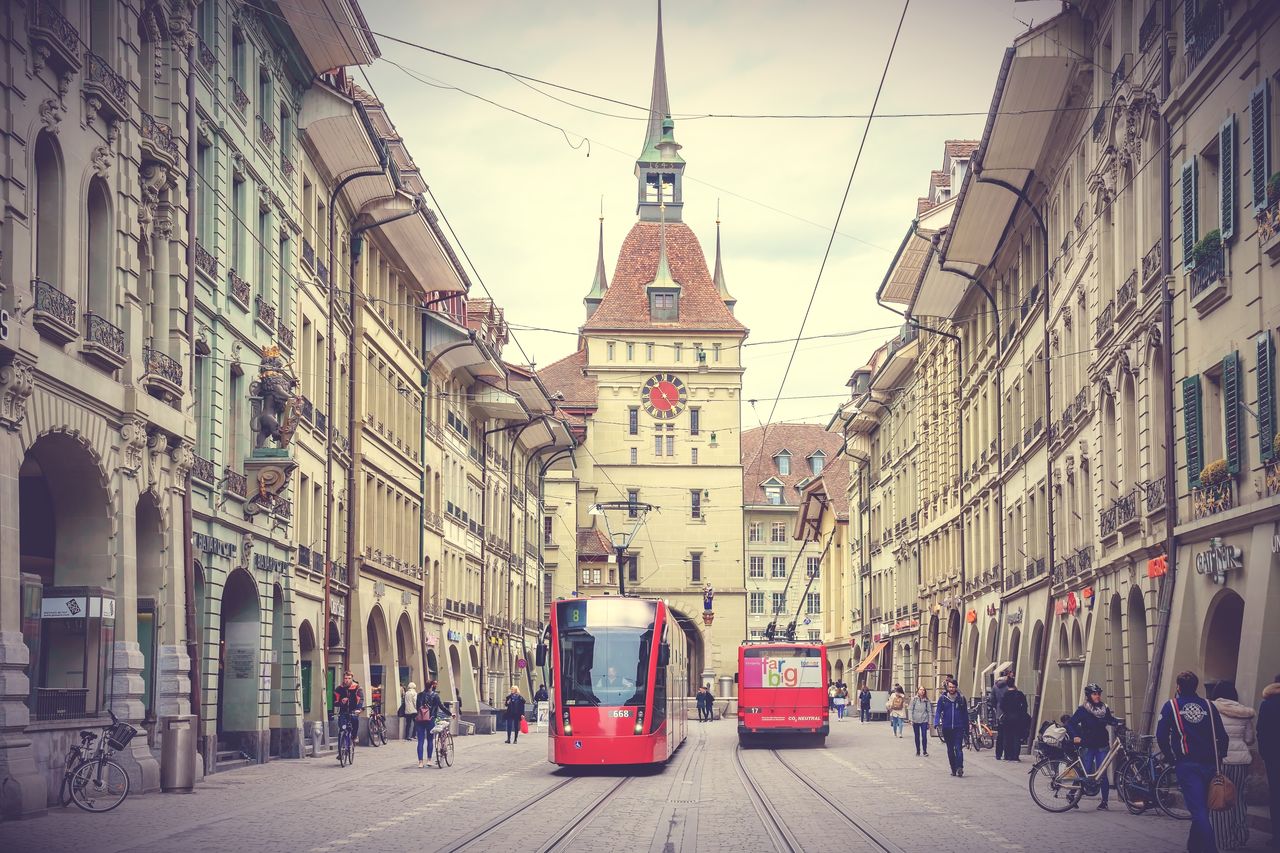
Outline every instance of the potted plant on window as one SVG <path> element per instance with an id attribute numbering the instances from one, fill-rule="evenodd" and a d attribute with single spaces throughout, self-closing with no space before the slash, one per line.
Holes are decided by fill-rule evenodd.
<path id="1" fill-rule="evenodd" d="M 1208 463 L 1202 468 L 1199 478 L 1201 488 L 1209 488 L 1220 484 L 1226 481 L 1228 477 L 1228 468 L 1225 459 L 1218 459 Z"/>
<path id="2" fill-rule="evenodd" d="M 1277 201 L 1280 201 L 1280 172 L 1276 172 L 1270 176 L 1267 184 L 1266 193 L 1267 203 L 1268 207 L 1275 205 Z"/>
<path id="3" fill-rule="evenodd" d="M 1193 246 L 1192 253 L 1193 262 L 1197 266 L 1212 260 L 1220 254 L 1222 247 L 1221 233 L 1219 229 L 1214 229 L 1208 233 Z"/>

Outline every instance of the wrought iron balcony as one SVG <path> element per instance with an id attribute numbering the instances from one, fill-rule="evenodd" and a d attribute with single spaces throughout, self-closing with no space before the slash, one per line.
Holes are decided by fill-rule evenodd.
<path id="1" fill-rule="evenodd" d="M 54 285 L 40 278 L 32 279 L 33 303 L 32 323 L 42 336 L 56 340 L 60 343 L 67 343 L 78 337 L 77 318 L 77 303 Z"/>
<path id="2" fill-rule="evenodd" d="M 213 279 L 217 278 L 219 264 L 217 258 L 205 248 L 198 239 L 195 244 L 195 263 L 197 270 L 203 273 Z"/>
<path id="3" fill-rule="evenodd" d="M 166 353 L 151 346 L 147 346 L 143 348 L 144 368 L 143 382 L 149 392 L 171 402 L 181 396 L 183 384 L 183 369 L 181 364 Z"/>
<path id="4" fill-rule="evenodd" d="M 315 425 L 322 433 L 327 431 L 328 427 L 328 422 L 327 415 L 322 411 L 316 408 L 315 413 Z"/>
<path id="5" fill-rule="evenodd" d="M 250 302 L 251 287 L 249 283 L 242 277 L 238 273 L 235 269 L 229 269 L 228 273 L 229 293 L 244 309 L 248 310 Z"/>
<path id="6" fill-rule="evenodd" d="M 305 567 L 310 569 L 311 563 L 311 549 L 307 546 L 299 544 L 297 558 L 298 565 Z"/>
<path id="7" fill-rule="evenodd" d="M 1096 319 L 1095 332 L 1095 340 L 1101 342 L 1110 336 L 1113 330 L 1115 311 L 1115 307 L 1114 302 L 1108 301 Z"/>
<path id="8" fill-rule="evenodd" d="M 1216 0 L 1206 0 L 1185 33 L 1187 74 L 1190 75 L 1218 41 L 1223 32 L 1223 11 L 1220 3 Z"/>
<path id="9" fill-rule="evenodd" d="M 85 316 L 86 326 L 82 350 L 86 356 L 92 358 L 110 369 L 118 368 L 125 363 L 125 338 L 123 330 L 100 315 L 89 311 Z"/>
<path id="10" fill-rule="evenodd" d="M 1129 71 L 1130 55 L 1124 53 L 1113 72 L 1111 78 L 1111 88 L 1113 93 L 1126 78 Z"/>
<path id="11" fill-rule="evenodd" d="M 1192 489 L 1192 501 L 1193 515 L 1195 519 L 1202 519 L 1227 510 L 1234 506 L 1234 498 L 1233 481 L 1229 479 L 1219 483 Z"/>
<path id="12" fill-rule="evenodd" d="M 154 158 L 172 165 L 179 160 L 179 146 L 169 125 L 156 119 L 148 113 L 141 112 L 141 136 L 144 154 L 149 151 Z"/>
<path id="13" fill-rule="evenodd" d="M 211 485 L 216 482 L 216 476 L 214 464 L 211 460 L 196 454 L 194 457 L 191 473 L 194 478 L 200 481 Z"/>
<path id="14" fill-rule="evenodd" d="M 78 31 L 53 3 L 46 0 L 36 0 L 28 7 L 28 35 L 33 44 L 37 70 L 41 67 L 46 59 L 54 64 L 57 71 L 64 74 L 73 73 L 80 68 L 81 41 Z"/>
<path id="15" fill-rule="evenodd" d="M 295 173 L 295 166 L 293 162 L 288 156 L 287 154 L 281 153 L 280 164 L 282 175 L 286 178 L 292 178 Z"/>
<path id="16" fill-rule="evenodd" d="M 314 249 L 307 238 L 303 237 L 301 259 L 303 264 L 310 269 L 314 269 L 315 259 L 315 254 Z"/>
<path id="17" fill-rule="evenodd" d="M 269 122 L 261 116 L 258 116 L 258 135 L 261 142 L 268 147 L 274 147 L 277 140 L 276 132 Z"/>
<path id="18" fill-rule="evenodd" d="M 1139 28 L 1139 50 L 1145 53 L 1163 32 L 1163 17 L 1162 4 L 1153 3 Z"/>
<path id="19" fill-rule="evenodd" d="M 312 402 L 307 397 L 303 396 L 301 398 L 300 413 L 302 417 L 309 422 L 313 422 L 314 418 L 314 407 Z"/>
<path id="20" fill-rule="evenodd" d="M 329 285 L 329 271 L 324 262 L 317 262 L 316 269 L 318 279 L 321 285 L 327 288 Z"/>
<path id="21" fill-rule="evenodd" d="M 1094 142 L 1100 141 L 1105 130 L 1107 105 L 1104 103 L 1099 108 L 1092 124 L 1092 138 Z"/>
<path id="22" fill-rule="evenodd" d="M 1138 271 L 1134 268 L 1126 279 L 1117 292 L 1116 303 L 1116 313 L 1117 317 L 1123 316 L 1128 311 L 1135 307 L 1137 301 Z"/>
<path id="23" fill-rule="evenodd" d="M 229 467 L 225 467 L 223 474 L 223 482 L 225 490 L 230 493 L 243 498 L 247 496 L 247 479 L 244 474 L 236 471 Z"/>
<path id="24" fill-rule="evenodd" d="M 1163 269 L 1163 260 L 1161 250 L 1161 244 L 1158 239 L 1145 254 L 1142 261 L 1142 279 L 1144 288 L 1157 280 Z"/>
<path id="25" fill-rule="evenodd" d="M 246 110 L 249 102 L 249 98 L 237 79 L 233 76 L 229 76 L 228 80 L 230 87 L 232 101 L 236 108 L 243 114 Z"/>
<path id="26" fill-rule="evenodd" d="M 1167 499 L 1166 490 L 1166 480 L 1164 476 L 1142 483 L 1140 487 L 1143 493 L 1143 504 L 1148 515 L 1165 508 Z"/>
<path id="27" fill-rule="evenodd" d="M 294 329 L 286 324 L 283 315 L 277 319 L 277 336 L 281 346 L 291 351 L 295 345 L 295 333 Z"/>
<path id="28" fill-rule="evenodd" d="M 1137 497 L 1137 490 L 1134 491 L 1116 498 L 1110 507 L 1100 512 L 1100 533 L 1104 539 L 1112 535 L 1138 519 Z"/>
<path id="29" fill-rule="evenodd" d="M 275 329 L 277 325 L 277 317 L 276 308 L 260 296 L 255 298 L 256 319 L 268 329 Z"/>
<path id="30" fill-rule="evenodd" d="M 198 55 L 200 66 L 212 77 L 216 76 L 218 62 L 215 53 L 203 39 L 197 36 L 198 48 Z"/>
<path id="31" fill-rule="evenodd" d="M 1215 249 L 1211 248 L 1200 253 L 1189 273 L 1189 283 L 1191 294 L 1193 300 L 1225 280 L 1225 254 L 1220 243 Z"/>
<path id="32" fill-rule="evenodd" d="M 106 60 L 91 51 L 85 51 L 86 77 L 84 85 L 87 95 L 96 102 L 94 106 L 105 114 L 108 120 L 120 120 L 129 116 L 129 100 L 127 84 L 124 78 L 112 68 Z"/>

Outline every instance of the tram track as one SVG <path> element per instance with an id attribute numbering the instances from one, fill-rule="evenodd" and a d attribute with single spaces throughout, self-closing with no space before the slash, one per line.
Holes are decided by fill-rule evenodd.
<path id="1" fill-rule="evenodd" d="M 803 853 L 805 847 L 782 815 L 781 811 L 766 789 L 747 766 L 743 756 L 744 749 L 740 745 L 735 748 L 735 767 L 750 801 L 769 837 L 774 849 L 782 853 Z M 877 832 L 851 816 L 842 805 L 823 787 L 816 784 L 799 771 L 776 749 L 767 750 L 790 775 L 871 846 L 886 853 L 901 853 L 901 849 Z"/>

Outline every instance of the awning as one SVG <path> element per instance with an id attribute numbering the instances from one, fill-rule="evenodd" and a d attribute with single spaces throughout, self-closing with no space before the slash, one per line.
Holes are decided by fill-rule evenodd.
<path id="1" fill-rule="evenodd" d="M 378 226 L 377 230 L 385 235 L 387 244 L 401 262 L 402 268 L 412 276 L 424 293 L 438 293 L 463 292 L 467 290 L 427 221 L 425 205 L 419 205 L 420 197 L 402 190 L 366 210 L 376 220 L 385 220 L 399 213 L 405 213 L 419 206 L 419 211 Z"/>
<path id="2" fill-rule="evenodd" d="M 876 643 L 872 649 L 859 664 L 856 670 L 857 673 L 863 673 L 875 660 L 888 645 L 889 641 L 881 641 Z"/>
<path id="3" fill-rule="evenodd" d="M 1006 661 L 998 666 L 995 671 L 997 674 L 1004 672 L 1009 669 L 1013 666 L 1013 661 Z"/>
<path id="4" fill-rule="evenodd" d="M 878 295 L 883 302 L 907 306 L 911 304 L 921 278 L 925 263 L 930 254 L 931 244 L 927 236 L 918 233 L 914 224 L 908 230 L 881 284 Z"/>
<path id="5" fill-rule="evenodd" d="M 518 421 L 528 418 L 528 412 L 521 402 L 519 396 L 499 387 L 481 383 L 473 386 L 471 406 L 492 418 Z"/>
<path id="6" fill-rule="evenodd" d="M 949 264 L 960 262 L 989 266 L 994 258 L 1018 200 L 1016 195 L 1003 187 L 979 181 L 978 177 L 998 180 L 1023 190 L 1048 146 L 1081 58 L 1086 55 L 1083 23 L 1078 12 L 1068 10 L 1022 36 L 1005 53 L 977 160 L 981 172 L 969 171 L 962 185 L 953 226 L 944 238 L 943 254 Z"/>
<path id="7" fill-rule="evenodd" d="M 315 0 L 309 3 L 285 2 L 279 3 L 280 12 L 307 57 L 313 71 L 317 73 L 342 66 L 370 64 L 380 52 L 357 3 L 352 0 Z"/>
<path id="8" fill-rule="evenodd" d="M 872 390 L 891 391 L 898 389 L 900 381 L 914 365 L 918 352 L 918 339 L 914 339 L 897 349 L 872 382 Z"/>
<path id="9" fill-rule="evenodd" d="M 381 140 L 376 139 L 372 126 L 366 121 L 357 102 L 327 84 L 317 83 L 308 88 L 303 96 L 298 125 L 312 149 L 318 163 L 336 180 L 361 171 L 382 168 Z M 396 187 L 389 173 L 384 169 L 377 175 L 352 181 L 344 189 L 344 195 L 358 214 L 376 200 L 394 198 Z"/>
<path id="10" fill-rule="evenodd" d="M 932 247 L 923 273 L 923 277 L 910 310 L 912 317 L 933 317 L 953 319 L 965 295 L 970 284 L 969 280 L 956 273 L 942 269 L 938 251 Z M 951 267 L 972 274 L 976 272 L 977 266 L 970 264 L 952 264 Z"/>

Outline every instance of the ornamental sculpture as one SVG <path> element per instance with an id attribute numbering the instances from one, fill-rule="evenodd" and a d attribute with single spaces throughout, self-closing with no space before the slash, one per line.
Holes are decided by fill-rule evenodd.
<path id="1" fill-rule="evenodd" d="M 302 398 L 295 393 L 299 381 L 285 366 L 278 347 L 270 346 L 263 349 L 258 379 L 252 384 L 250 390 L 253 407 L 252 429 L 255 433 L 255 450 L 266 447 L 268 441 L 275 441 L 278 448 L 287 448 L 298 423 Z"/>

